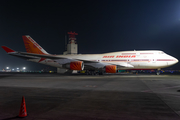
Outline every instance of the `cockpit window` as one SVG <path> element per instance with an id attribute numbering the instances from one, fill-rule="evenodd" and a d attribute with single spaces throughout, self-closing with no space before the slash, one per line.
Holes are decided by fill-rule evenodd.
<path id="1" fill-rule="evenodd" d="M 163 52 L 159 52 L 159 54 L 166 54 Z"/>

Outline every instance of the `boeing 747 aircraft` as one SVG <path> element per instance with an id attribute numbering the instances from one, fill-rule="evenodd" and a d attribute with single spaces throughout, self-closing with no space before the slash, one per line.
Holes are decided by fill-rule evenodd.
<path id="1" fill-rule="evenodd" d="M 99 74 L 103 74 L 104 72 L 109 73 L 116 73 L 118 69 L 119 70 L 125 70 L 129 69 L 136 70 L 140 70 L 157 69 L 157 74 L 160 74 L 159 70 L 162 68 L 168 67 L 173 65 L 177 63 L 178 61 L 177 59 L 159 50 L 153 50 L 131 51 L 125 51 L 113 52 L 101 54 L 95 54 L 73 55 L 53 55 L 48 53 L 37 43 L 28 35 L 24 35 L 26 36 L 22 36 L 25 46 L 27 52 L 21 52 L 15 51 L 5 46 L 1 47 L 10 55 L 19 57 L 27 60 L 30 61 L 39 63 L 52 66 L 54 67 L 67 69 L 72 70 L 86 70 L 91 71 L 92 75 L 95 71 L 99 70 Z"/>

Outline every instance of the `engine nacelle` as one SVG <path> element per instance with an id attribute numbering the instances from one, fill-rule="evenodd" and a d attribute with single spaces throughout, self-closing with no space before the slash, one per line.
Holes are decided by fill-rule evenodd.
<path id="1" fill-rule="evenodd" d="M 117 71 L 117 66 L 115 65 L 107 65 L 105 68 L 106 73 L 116 73 Z"/>
<path id="2" fill-rule="evenodd" d="M 83 61 L 76 61 L 66 64 L 62 65 L 63 68 L 65 68 L 73 70 L 83 70 L 84 69 L 84 65 Z"/>

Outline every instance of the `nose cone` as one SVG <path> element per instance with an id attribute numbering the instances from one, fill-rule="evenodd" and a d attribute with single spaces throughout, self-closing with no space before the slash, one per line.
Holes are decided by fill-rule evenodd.
<path id="1" fill-rule="evenodd" d="M 179 62 L 177 58 L 173 57 L 172 58 L 173 62 L 172 60 L 172 65 L 173 65 Z"/>
<path id="2" fill-rule="evenodd" d="M 171 66 L 179 62 L 178 59 L 172 56 L 168 55 L 167 54 L 165 58 L 167 61 L 166 62 L 168 66 Z"/>
<path id="3" fill-rule="evenodd" d="M 178 59 L 175 58 L 175 64 L 179 62 Z"/>

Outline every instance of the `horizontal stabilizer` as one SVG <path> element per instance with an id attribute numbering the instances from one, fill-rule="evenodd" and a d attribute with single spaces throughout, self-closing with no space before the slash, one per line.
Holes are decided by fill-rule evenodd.
<path id="1" fill-rule="evenodd" d="M 0 46 L 8 53 L 15 52 L 15 51 L 5 46 Z"/>

